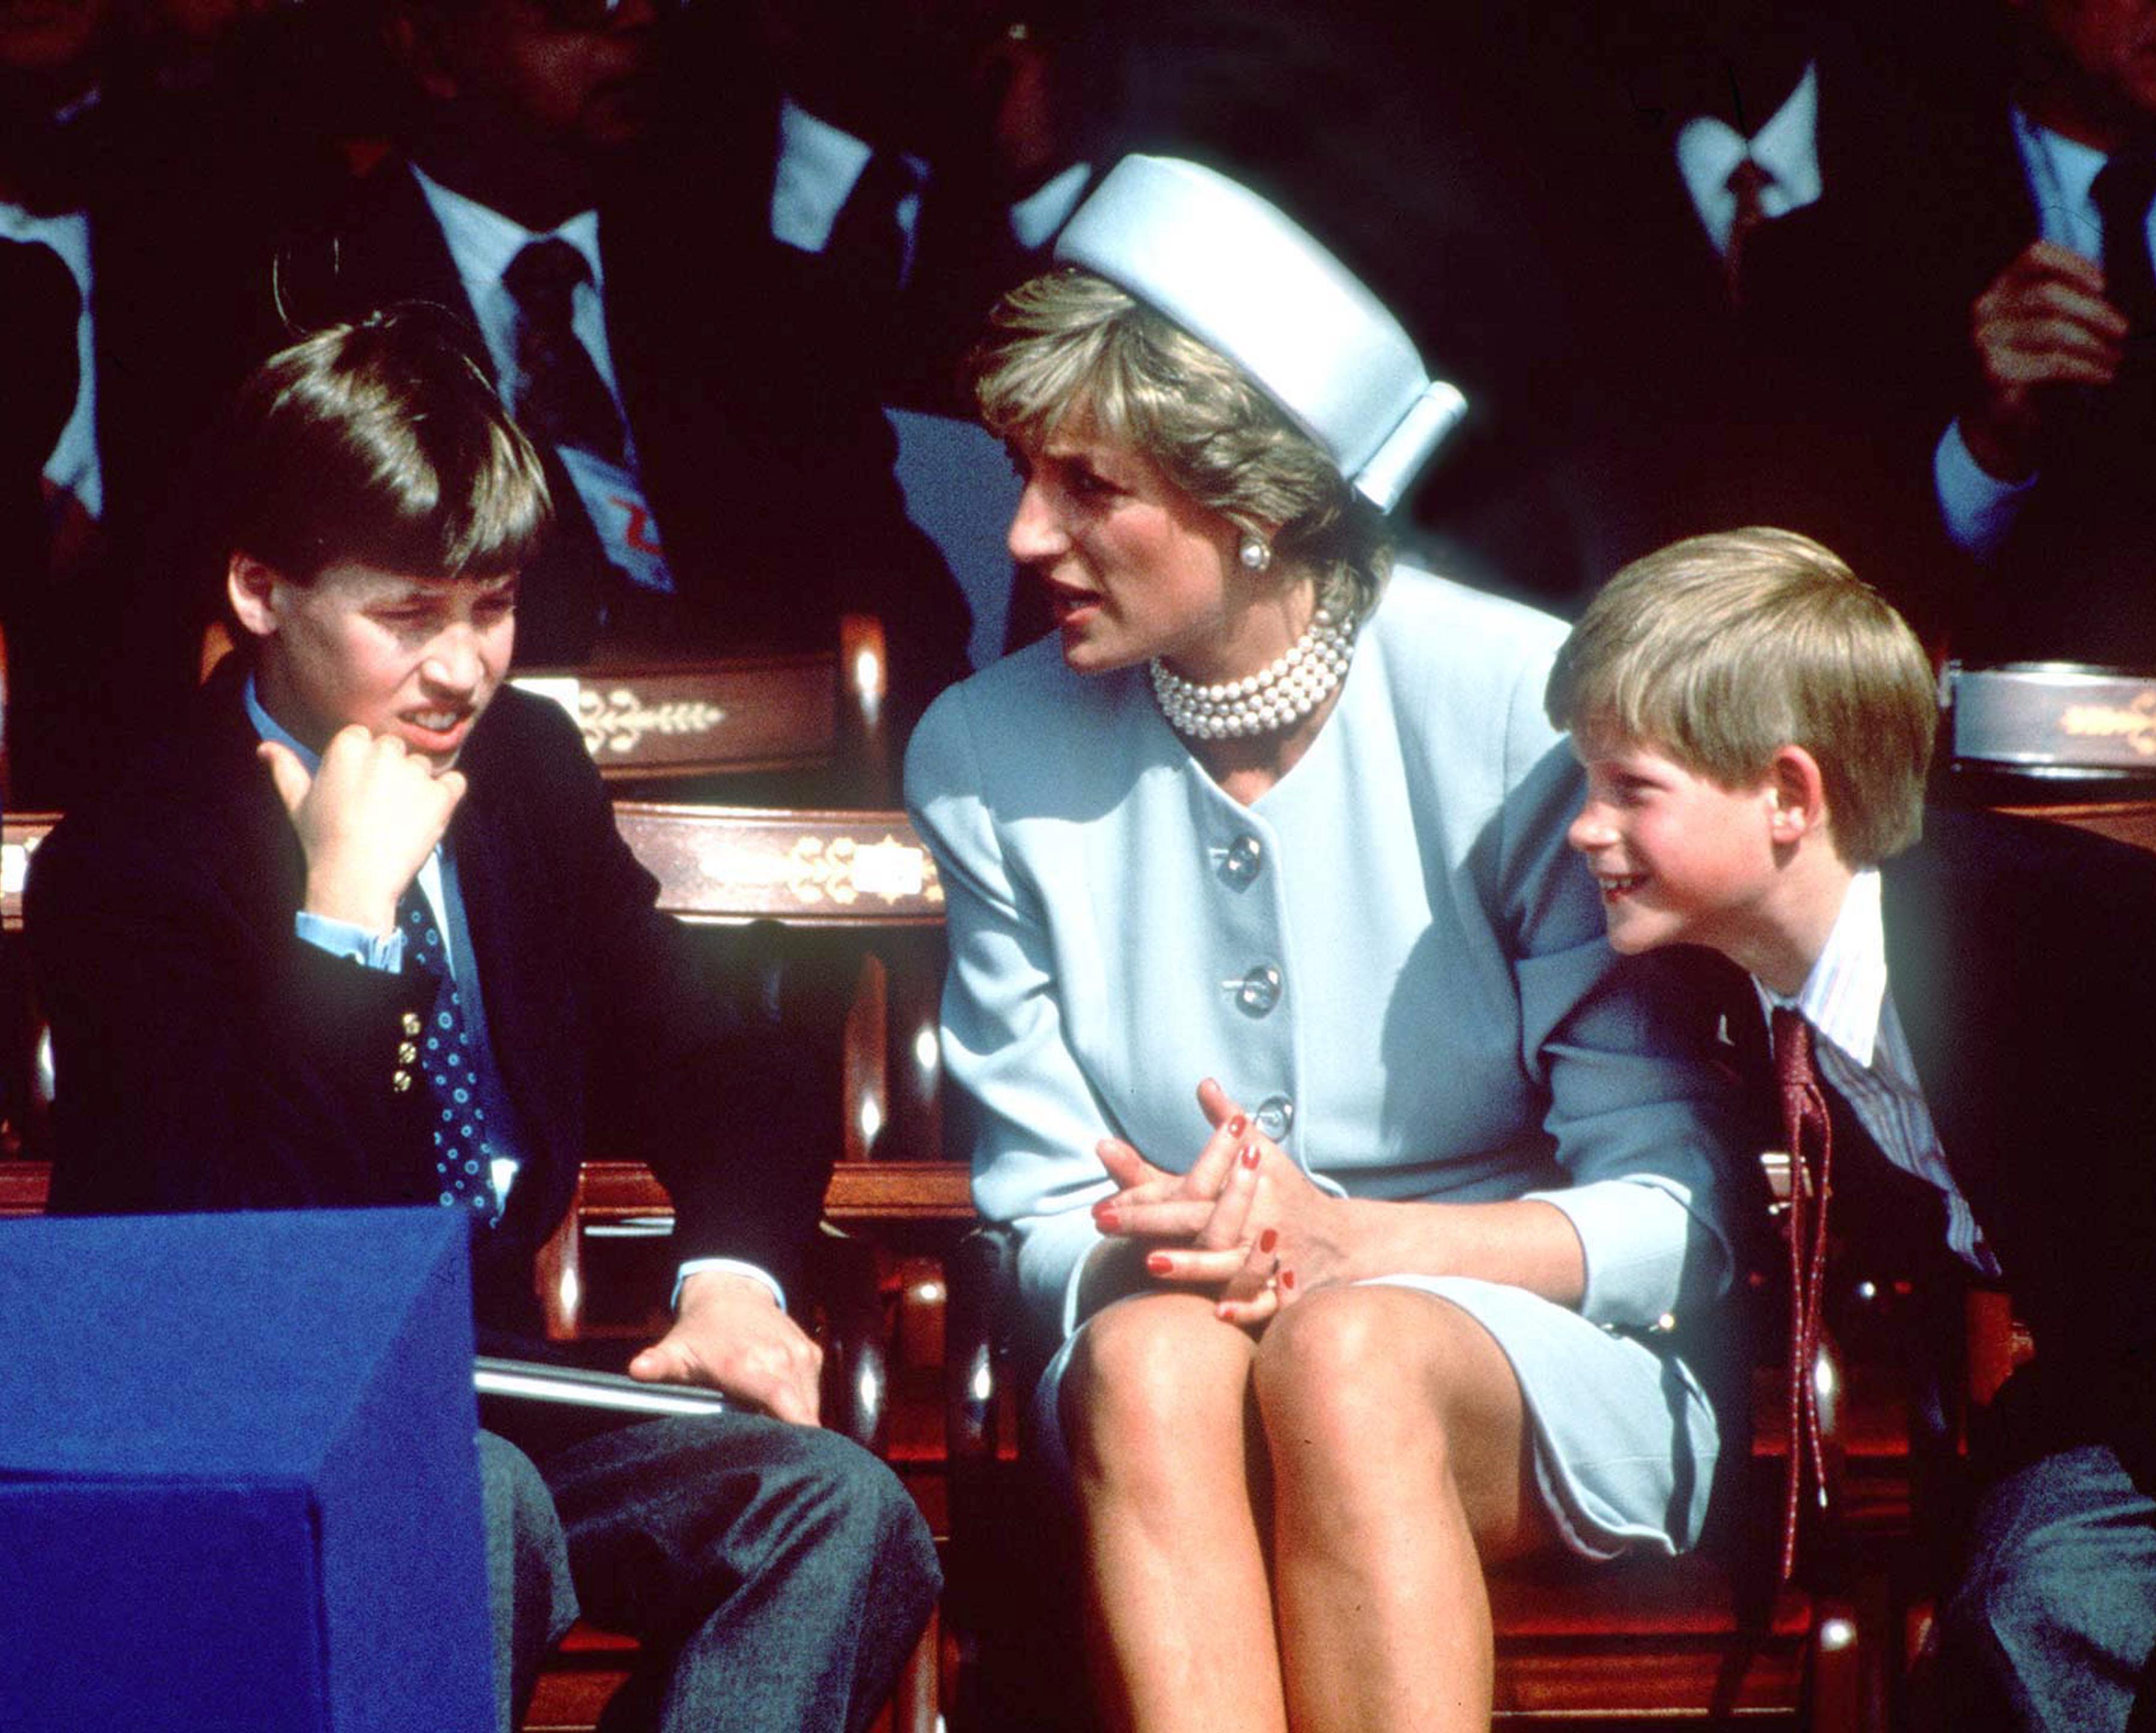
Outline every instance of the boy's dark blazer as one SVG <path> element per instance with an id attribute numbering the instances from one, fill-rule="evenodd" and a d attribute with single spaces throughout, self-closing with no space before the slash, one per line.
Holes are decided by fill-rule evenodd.
<path id="1" fill-rule="evenodd" d="M 159 751 L 107 798 L 68 816 L 37 853 L 28 890 L 28 931 L 38 986 L 53 1025 L 58 1087 L 54 1206 L 72 1211 L 156 1211 L 433 1202 L 437 1196 L 425 1081 L 400 1049 L 434 998 L 433 976 L 367 970 L 295 936 L 304 863 L 292 826 L 261 763 L 235 656 L 218 672 Z M 731 1255 L 759 1263 L 791 1286 L 817 1215 L 829 1162 L 817 1157 L 800 1057 L 763 1013 L 760 992 L 730 985 L 653 902 L 654 885 L 619 840 L 603 788 L 572 727 L 556 707 L 506 688 L 480 721 L 459 761 L 470 782 L 449 831 L 476 958 L 492 1049 L 529 1144 L 503 1223 L 475 1236 L 475 1305 L 483 1332 L 536 1334 L 532 1257 L 567 1209 L 591 1124 L 603 1125 L 608 1150 L 649 1160 L 675 1201 L 682 1255 Z"/>
<path id="2" fill-rule="evenodd" d="M 1922 841 L 1881 870 L 1890 986 L 1943 1149 L 2036 1340 L 2037 1358 L 2010 1394 L 2017 1452 L 2102 1439 L 2120 1444 L 2132 1463 L 2156 1455 L 2156 856 L 2060 825 L 1972 810 L 1930 810 Z"/>
<path id="3" fill-rule="evenodd" d="M 767 235 L 727 223 L 696 199 L 693 167 L 670 161 L 643 175 L 624 172 L 599 212 L 608 337 L 647 501 L 660 528 L 681 601 L 681 640 L 707 653 L 829 647 L 842 611 L 875 612 L 886 620 L 903 714 L 963 671 L 968 608 L 941 557 L 908 519 L 892 469 L 896 442 L 864 378 L 853 378 L 841 346 L 850 316 L 823 299 L 814 278 Z M 389 158 L 367 177 L 316 237 L 286 249 L 283 312 L 309 327 L 413 299 L 437 303 L 470 323 L 477 359 L 491 373 L 469 300 L 432 208 L 403 159 Z M 608 565 L 593 527 L 552 450 L 542 450 L 560 519 L 548 545 L 526 573 L 518 651 L 526 662 L 580 661 L 595 636 Z"/>

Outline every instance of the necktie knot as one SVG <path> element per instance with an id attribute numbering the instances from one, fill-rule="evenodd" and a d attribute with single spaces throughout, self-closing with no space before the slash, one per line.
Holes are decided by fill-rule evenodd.
<path id="1" fill-rule="evenodd" d="M 1748 208 L 1758 213 L 1763 192 L 1774 183 L 1774 175 L 1751 157 L 1746 154 L 1732 169 L 1724 184 L 1737 200 L 1740 219 Z"/>
<path id="2" fill-rule="evenodd" d="M 1776 1006 L 1771 1016 L 1772 1041 L 1778 1084 L 1784 1093 L 1815 1088 L 1817 1080 L 1810 1024 L 1802 1014 L 1791 1007 Z"/>
<path id="3" fill-rule="evenodd" d="M 503 282 L 526 316 L 564 329 L 569 326 L 574 290 L 592 278 L 588 262 L 583 252 L 568 241 L 556 236 L 530 242 L 517 253 L 504 273 Z"/>

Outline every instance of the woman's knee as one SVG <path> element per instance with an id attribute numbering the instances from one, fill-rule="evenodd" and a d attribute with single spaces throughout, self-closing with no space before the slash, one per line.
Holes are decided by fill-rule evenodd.
<path id="1" fill-rule="evenodd" d="M 1285 1426 L 1299 1435 L 1338 1434 L 1351 1442 L 1394 1417 L 1436 1417 L 1431 1403 L 1412 1400 L 1416 1391 L 1431 1383 L 1433 1355 L 1426 1336 L 1437 1320 L 1435 1304 L 1425 1296 L 1395 1288 L 1362 1286 L 1319 1290 L 1283 1311 L 1268 1327 L 1258 1347 L 1254 1376 L 1258 1399 L 1270 1435 Z"/>
<path id="2" fill-rule="evenodd" d="M 1065 1435 L 1081 1471 L 1092 1461 L 1132 1462 L 1153 1443 L 1167 1445 L 1224 1427 L 1240 1432 L 1252 1350 L 1247 1335 L 1214 1318 L 1209 1304 L 1192 1296 L 1160 1295 L 1130 1299 L 1107 1308 L 1090 1319 L 1073 1348 L 1059 1397 Z"/>

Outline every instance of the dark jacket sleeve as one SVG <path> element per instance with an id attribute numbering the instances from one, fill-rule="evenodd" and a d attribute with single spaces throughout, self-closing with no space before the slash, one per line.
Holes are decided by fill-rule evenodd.
<path id="1" fill-rule="evenodd" d="M 111 817 L 64 821 L 38 853 L 28 886 L 27 924 L 38 986 L 53 1026 L 57 1085 L 55 1207 L 74 1211 L 171 1211 L 350 1206 L 431 1201 L 435 1195 L 426 1147 L 424 1093 L 402 1051 L 435 990 L 432 976 L 368 970 L 301 941 L 263 882 L 287 863 L 244 861 L 228 837 L 187 837 L 152 815 L 137 823 Z"/>

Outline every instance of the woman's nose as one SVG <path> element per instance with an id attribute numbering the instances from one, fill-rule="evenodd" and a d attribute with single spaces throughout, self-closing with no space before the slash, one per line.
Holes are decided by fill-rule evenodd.
<path id="1" fill-rule="evenodd" d="M 1038 480 L 1027 480 L 1007 536 L 1007 544 L 1013 558 L 1024 564 L 1051 558 L 1063 551 L 1069 541 L 1053 504 Z"/>

